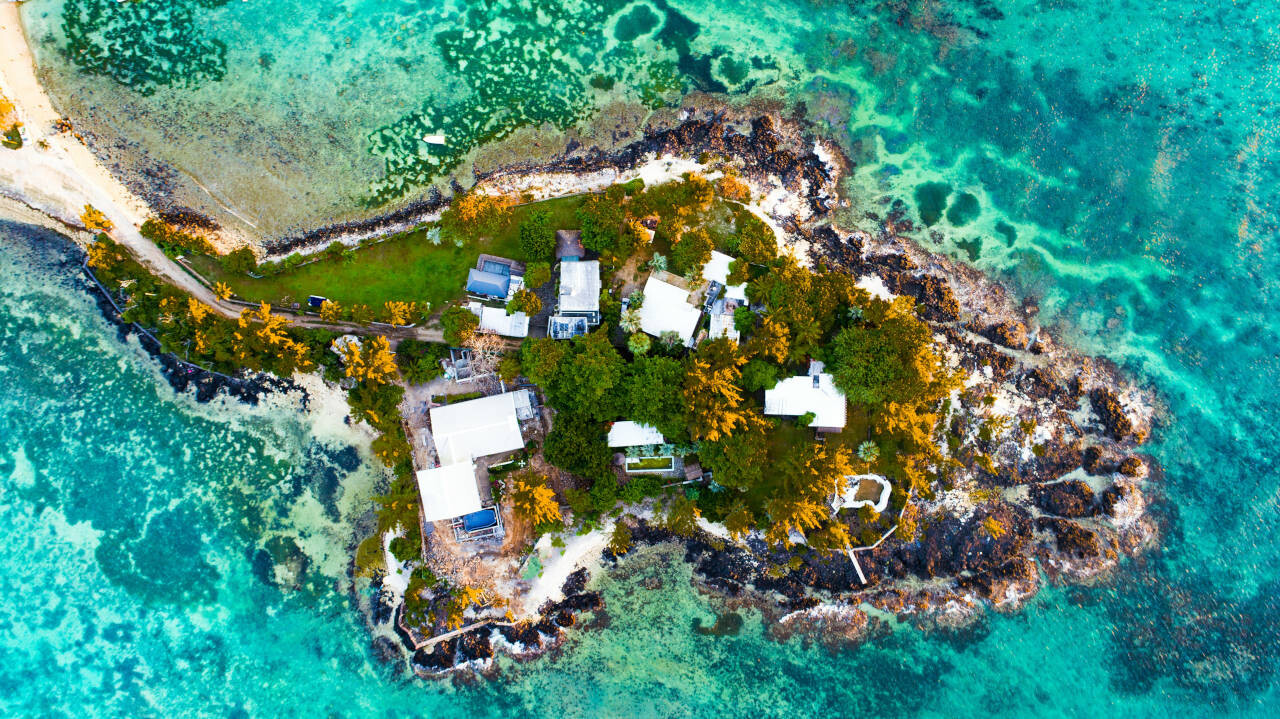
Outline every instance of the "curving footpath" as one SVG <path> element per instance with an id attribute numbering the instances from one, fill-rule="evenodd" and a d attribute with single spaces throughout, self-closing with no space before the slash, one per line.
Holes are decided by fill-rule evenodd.
<path id="1" fill-rule="evenodd" d="M 94 206 L 113 223 L 112 238 L 125 247 L 154 274 L 202 301 L 224 317 L 237 318 L 245 305 L 218 299 L 209 287 L 167 256 L 138 230 L 149 214 L 146 203 L 131 192 L 96 159 L 87 147 L 71 134 L 54 130 L 62 116 L 56 111 L 35 74 L 35 65 L 21 24 L 17 3 L 0 2 L 0 67 L 0 94 L 15 105 L 24 130 L 24 146 L 18 150 L 0 149 L 0 195 L 7 201 L 0 203 L 0 210 L 29 222 L 33 212 L 51 221 L 37 223 L 70 233 L 82 244 L 91 236 L 79 218 L 86 204 Z M 395 342 L 407 338 L 443 342 L 443 333 L 437 328 L 370 327 L 348 322 L 326 322 L 314 317 L 290 317 L 293 325 L 366 335 L 381 334 Z"/>

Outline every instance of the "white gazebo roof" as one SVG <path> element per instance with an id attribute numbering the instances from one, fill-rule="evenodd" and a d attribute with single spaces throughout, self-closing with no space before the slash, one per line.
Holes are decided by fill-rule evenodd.
<path id="1" fill-rule="evenodd" d="M 709 282 L 717 282 L 726 287 L 725 298 L 746 301 L 745 284 L 735 285 L 728 285 L 729 266 L 735 259 L 727 254 L 712 250 L 711 258 L 704 266 L 702 272 L 703 279 Z"/>
<path id="2" fill-rule="evenodd" d="M 665 437 L 654 427 L 632 421 L 619 421 L 613 423 L 608 434 L 608 447 L 624 447 L 659 444 L 665 443 Z"/>
<path id="3" fill-rule="evenodd" d="M 529 332 L 529 318 L 525 312 L 518 312 L 508 315 L 504 308 L 486 307 L 480 308 L 480 321 L 478 326 L 480 330 L 493 332 L 500 335 L 511 337 L 527 337 Z"/>
<path id="4" fill-rule="evenodd" d="M 481 510 L 481 501 L 472 462 L 452 464 L 430 469 L 419 470 L 416 474 L 425 521 L 430 522 L 449 519 Z"/>
<path id="5" fill-rule="evenodd" d="M 843 508 L 856 509 L 866 506 L 871 507 L 877 513 L 883 512 L 887 507 L 891 491 L 891 486 L 887 479 L 882 476 L 874 474 L 863 474 L 846 477 L 846 491 L 842 494 L 836 494 L 832 501 L 833 509 L 838 510 Z M 875 499 L 859 499 L 857 495 L 863 482 L 878 483 L 880 487 Z"/>
<path id="6" fill-rule="evenodd" d="M 847 403 L 844 394 L 834 386 L 832 376 L 826 372 L 812 375 L 804 375 L 787 378 L 777 383 L 773 389 L 766 390 L 764 413 L 770 415 L 799 416 L 813 411 L 815 417 L 809 426 L 839 428 L 845 427 Z"/>
<path id="7" fill-rule="evenodd" d="M 644 300 L 640 308 L 641 330 L 656 337 L 667 331 L 675 331 L 687 346 L 691 343 L 696 326 L 701 314 L 700 310 L 689 303 L 689 290 L 670 284 L 650 275 L 643 290 Z"/>
<path id="8" fill-rule="evenodd" d="M 516 412 L 516 397 L 512 392 L 429 409 L 433 437 L 442 466 L 469 462 L 476 458 L 522 448 L 524 444 Z"/>
<path id="9" fill-rule="evenodd" d="M 559 292 L 559 312 L 598 312 L 601 287 L 599 261 L 561 262 L 561 274 Z"/>

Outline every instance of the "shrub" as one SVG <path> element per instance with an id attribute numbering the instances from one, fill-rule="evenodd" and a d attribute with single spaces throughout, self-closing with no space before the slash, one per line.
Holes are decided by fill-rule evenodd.
<path id="1" fill-rule="evenodd" d="M 506 311 L 508 315 L 518 312 L 523 312 L 530 316 L 538 314 L 542 308 L 542 303 L 540 298 L 532 291 L 525 288 L 521 288 L 515 292 L 511 300 L 506 307 Z"/>
<path id="2" fill-rule="evenodd" d="M 86 204 L 80 219 L 87 229 L 94 232 L 105 232 L 110 231 L 113 227 L 113 223 L 100 211 L 90 205 Z"/>
<path id="3" fill-rule="evenodd" d="M 479 323 L 479 319 L 474 314 L 464 307 L 458 306 L 452 306 L 443 313 L 441 320 L 445 341 L 454 346 L 459 346 L 473 335 Z"/>
<path id="4" fill-rule="evenodd" d="M 540 287 L 550 280 L 551 276 L 550 264 L 546 262 L 533 262 L 527 265 L 524 281 L 525 286 L 531 289 L 536 289 Z"/>
<path id="5" fill-rule="evenodd" d="M 215 255 L 214 247 L 205 239 L 185 232 L 158 219 L 147 219 L 140 228 L 140 234 L 155 243 L 168 255 L 180 255 L 185 251 L 208 255 Z"/>
<path id="6" fill-rule="evenodd" d="M 638 332 L 631 335 L 628 339 L 628 348 L 631 353 L 636 356 L 641 356 L 647 354 L 651 347 L 651 341 L 649 336 L 641 332 Z"/>
<path id="7" fill-rule="evenodd" d="M 519 226 L 519 244 L 525 259 L 529 261 L 541 261 L 548 260 L 554 255 L 556 243 L 554 230 L 551 225 L 549 212 L 538 210 L 529 213 L 525 220 Z"/>
<path id="8" fill-rule="evenodd" d="M 241 274 L 254 271 L 257 267 L 257 263 L 256 258 L 252 250 L 246 247 L 242 247 L 231 252 L 219 259 L 220 263 L 227 272 Z"/>

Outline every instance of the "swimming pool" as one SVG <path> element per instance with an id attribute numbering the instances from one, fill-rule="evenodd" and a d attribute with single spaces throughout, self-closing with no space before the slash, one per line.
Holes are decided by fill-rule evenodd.
<path id="1" fill-rule="evenodd" d="M 494 508 L 486 508 L 479 511 L 462 516 L 463 531 L 471 532 L 495 526 L 497 523 L 497 516 Z"/>

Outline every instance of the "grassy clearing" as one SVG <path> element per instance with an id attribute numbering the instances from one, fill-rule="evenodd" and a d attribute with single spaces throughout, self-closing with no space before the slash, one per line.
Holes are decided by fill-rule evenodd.
<path id="1" fill-rule="evenodd" d="M 575 213 L 584 196 L 554 199 L 513 208 L 491 236 L 463 242 L 460 249 L 446 236 L 438 246 L 429 242 L 426 228 L 406 233 L 356 251 L 350 258 L 328 258 L 271 276 L 258 279 L 225 271 L 215 259 L 203 256 L 192 256 L 191 263 L 207 280 L 226 282 L 239 297 L 252 301 L 264 301 L 281 304 L 304 301 L 309 294 L 321 295 L 347 306 L 360 303 L 377 308 L 389 300 L 428 302 L 435 308 L 462 294 L 468 269 L 474 267 L 479 254 L 484 253 L 525 260 L 519 250 L 518 235 L 519 224 L 532 210 L 548 211 L 555 229 L 576 229 L 578 224 Z"/>
<path id="2" fill-rule="evenodd" d="M 632 460 L 628 460 L 626 465 L 627 471 L 660 470 L 669 470 L 673 468 L 674 464 L 672 458 L 649 458 Z"/>

